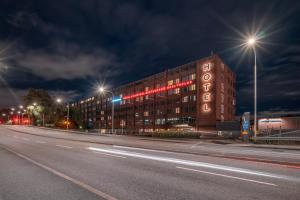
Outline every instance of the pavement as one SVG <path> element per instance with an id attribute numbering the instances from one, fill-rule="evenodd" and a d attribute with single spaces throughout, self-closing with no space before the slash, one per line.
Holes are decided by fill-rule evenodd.
<path id="1" fill-rule="evenodd" d="M 190 141 L 177 143 L 158 141 L 144 140 L 140 138 L 121 136 L 98 136 L 71 134 L 54 130 L 45 130 L 32 127 L 14 126 L 0 126 L 0 199 L 6 200 L 49 199 L 123 199 L 127 200 L 156 199 L 248 199 L 299 199 L 300 193 L 300 167 L 296 166 L 300 163 L 300 151 L 293 150 L 256 149 L 252 147 L 238 147 L 230 145 L 215 144 Z M 240 158 L 245 157 L 251 157 L 258 159 L 281 161 L 295 165 L 229 158 L 228 156 L 233 154 Z M 189 148 L 190 152 L 184 153 Z"/>

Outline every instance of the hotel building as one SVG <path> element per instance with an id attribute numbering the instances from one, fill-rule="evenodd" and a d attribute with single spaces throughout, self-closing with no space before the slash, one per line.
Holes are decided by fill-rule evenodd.
<path id="1" fill-rule="evenodd" d="M 221 123 L 225 121 L 233 121 L 235 117 L 236 107 L 236 77 L 234 73 L 223 61 L 218 55 L 214 54 L 213 55 L 176 67 L 131 83 L 126 84 L 111 90 L 114 94 L 113 100 L 114 106 L 114 127 L 117 132 L 128 133 L 138 133 L 177 129 L 208 130 L 214 130 L 217 123 Z M 112 95 L 106 94 L 107 95 L 99 94 L 72 104 L 73 107 L 77 107 L 82 115 L 83 123 L 90 128 L 100 129 L 104 132 L 109 131 L 112 125 Z"/>

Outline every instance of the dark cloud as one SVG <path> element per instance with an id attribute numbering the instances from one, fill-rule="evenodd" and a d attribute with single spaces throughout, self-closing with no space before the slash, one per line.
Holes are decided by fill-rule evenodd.
<path id="1" fill-rule="evenodd" d="M 24 50 L 21 52 L 16 64 L 21 67 L 26 69 L 35 75 L 43 78 L 47 80 L 58 79 L 73 79 L 80 78 L 84 79 L 88 77 L 101 77 L 103 71 L 107 73 L 108 71 L 111 76 L 115 75 L 118 71 L 115 67 L 117 64 L 113 55 L 101 48 L 89 50 L 83 49 L 78 45 L 74 44 L 67 44 L 62 41 L 56 41 L 55 44 L 51 44 L 48 49 L 37 49 L 33 50 L 29 49 Z"/>

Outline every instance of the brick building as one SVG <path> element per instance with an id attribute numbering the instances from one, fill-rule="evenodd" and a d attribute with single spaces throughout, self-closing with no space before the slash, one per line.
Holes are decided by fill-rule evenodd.
<path id="1" fill-rule="evenodd" d="M 236 103 L 236 78 L 233 72 L 222 60 L 218 55 L 214 55 L 171 69 L 119 87 L 113 90 L 115 111 L 114 118 L 114 126 L 116 131 L 126 133 L 134 133 L 149 132 L 170 129 L 185 129 L 202 130 L 215 129 L 216 123 L 226 121 L 231 121 L 235 119 Z M 90 127 L 104 130 L 110 130 L 112 123 L 112 100 L 111 95 L 98 95 L 82 100 L 71 105 L 77 107 L 80 111 L 85 124 Z"/>

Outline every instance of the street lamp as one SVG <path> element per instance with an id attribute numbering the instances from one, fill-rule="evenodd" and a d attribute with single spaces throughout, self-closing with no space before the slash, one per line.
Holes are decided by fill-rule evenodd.
<path id="1" fill-rule="evenodd" d="M 67 124 L 66 128 L 69 129 L 69 104 L 67 104 Z M 56 101 L 56 102 L 60 104 L 62 101 L 62 99 L 61 98 L 57 98 Z"/>
<path id="2" fill-rule="evenodd" d="M 20 118 L 21 111 L 16 112 L 18 113 L 18 123 L 20 126 L 20 122 L 21 116 Z"/>
<path id="3" fill-rule="evenodd" d="M 254 129 L 253 127 L 254 134 L 254 138 L 256 138 L 257 132 L 257 69 L 256 52 L 255 45 L 257 41 L 258 40 L 254 37 L 250 37 L 247 42 L 248 46 L 252 48 L 254 53 Z"/>
<path id="4" fill-rule="evenodd" d="M 113 103 L 114 93 L 111 91 L 107 90 L 103 87 L 102 86 L 98 88 L 99 93 L 100 93 L 102 94 L 106 92 L 111 94 L 112 98 L 111 102 L 112 106 L 112 126 L 111 130 L 113 134 L 114 132 L 114 101 Z M 100 130 L 100 127 L 99 128 Z"/>

